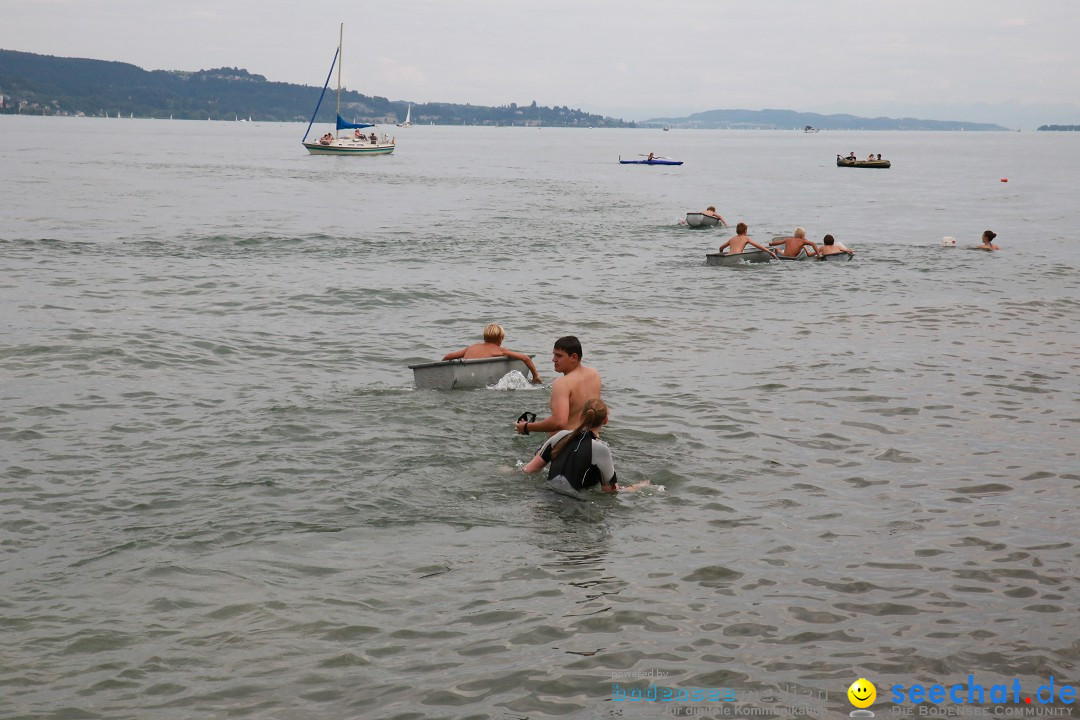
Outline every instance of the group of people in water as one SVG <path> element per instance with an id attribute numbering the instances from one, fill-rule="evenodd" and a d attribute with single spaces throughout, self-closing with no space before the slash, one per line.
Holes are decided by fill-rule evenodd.
<path id="1" fill-rule="evenodd" d="M 562 376 L 553 381 L 549 403 L 550 415 L 542 420 L 521 418 L 515 424 L 515 432 L 522 435 L 544 432 L 549 436 L 522 469 L 525 473 L 535 473 L 549 466 L 549 487 L 557 491 L 573 494 L 597 485 L 603 493 L 611 493 L 619 490 L 610 448 L 599 439 L 600 431 L 608 422 L 609 410 L 601 398 L 601 377 L 594 368 L 582 365 L 582 343 L 574 336 L 565 336 L 555 340 L 552 355 L 553 369 Z M 507 357 L 523 361 L 531 372 L 534 385 L 543 382 L 530 356 L 501 347 L 506 332 L 500 325 L 492 323 L 484 328 L 484 341 L 445 355 L 443 360 Z"/>
<path id="2" fill-rule="evenodd" d="M 747 235 L 748 227 L 746 223 L 741 222 L 736 225 L 736 235 L 722 244 L 719 249 L 718 253 L 738 254 L 744 252 L 748 244 L 775 257 L 796 258 L 803 252 L 812 258 L 845 253 L 853 256 L 854 252 L 835 240 L 832 234 L 825 235 L 820 246 L 806 238 L 806 230 L 801 227 L 796 227 L 792 236 L 774 239 L 767 247 L 760 244 Z M 772 248 L 782 245 L 783 249 L 779 255 Z"/>
<path id="3" fill-rule="evenodd" d="M 845 253 L 853 257 L 855 252 L 834 239 L 834 235 L 825 234 L 820 245 L 807 239 L 805 228 L 796 227 L 792 236 L 774 238 L 767 247 L 757 242 L 747 235 L 748 225 L 742 221 L 736 225 L 736 235 L 725 242 L 718 249 L 718 253 L 737 254 L 745 252 L 748 245 L 758 250 L 766 252 L 777 258 L 796 258 L 803 252 L 809 257 L 821 257 Z M 993 242 L 997 235 L 993 230 L 986 230 L 982 235 L 980 245 L 971 247 L 972 250 L 995 251 L 1001 249 Z M 715 207 L 710 205 L 703 214 L 719 218 L 721 223 L 727 225 L 715 211 Z M 779 253 L 772 248 L 784 246 Z"/>
<path id="4" fill-rule="evenodd" d="M 526 473 L 535 473 L 548 466 L 549 488 L 574 495 L 597 485 L 605 494 L 620 491 L 610 449 L 600 438 L 601 430 L 609 421 L 609 409 L 601 398 L 601 379 L 597 370 L 582 364 L 583 350 L 576 336 L 563 336 L 555 341 L 552 352 L 553 369 L 561 375 L 552 383 L 548 417 L 538 421 L 532 413 L 526 413 L 514 423 L 516 434 L 547 433 L 548 437 L 521 470 Z M 736 228 L 736 236 L 720 245 L 720 252 L 742 253 L 748 245 L 777 257 L 776 247 L 783 246 L 778 256 L 793 258 L 804 252 L 811 257 L 854 252 L 835 240 L 831 234 L 826 234 L 820 245 L 807 239 L 805 228 L 796 227 L 792 236 L 773 239 L 767 248 L 749 237 L 747 224 L 741 221 Z M 444 355 L 443 360 L 506 357 L 523 362 L 530 372 L 532 384 L 543 384 L 540 374 L 530 355 L 502 347 L 505 332 L 501 325 L 491 323 L 484 328 L 483 341 Z M 997 234 L 988 229 L 982 236 L 982 245 L 972 249 L 999 250 L 993 242 Z M 637 485 L 621 488 L 625 491 L 637 489 Z M 710 206 L 707 213 L 715 213 L 715 208 Z"/>

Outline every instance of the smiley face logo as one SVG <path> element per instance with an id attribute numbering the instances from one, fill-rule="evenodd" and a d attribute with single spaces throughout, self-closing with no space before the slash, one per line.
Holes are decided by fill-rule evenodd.
<path id="1" fill-rule="evenodd" d="M 849 687 L 847 693 L 849 700 L 854 707 L 859 708 L 866 708 L 873 704 L 876 698 L 876 689 L 874 685 L 864 678 L 860 678 Z"/>

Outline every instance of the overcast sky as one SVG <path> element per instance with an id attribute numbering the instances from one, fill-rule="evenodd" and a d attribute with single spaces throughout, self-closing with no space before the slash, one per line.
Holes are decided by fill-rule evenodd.
<path id="1" fill-rule="evenodd" d="M 381 3 L 299 0 L 0 0 L 0 48 L 60 56 L 122 61 L 147 69 L 189 70 L 235 65 L 274 80 L 321 86 L 333 56 L 340 22 L 345 22 L 344 85 L 362 93 L 418 102 L 563 105 L 634 121 L 731 107 L 995 122 L 1010 127 L 1048 123 L 1080 124 L 1080 0 L 395 0 Z"/>

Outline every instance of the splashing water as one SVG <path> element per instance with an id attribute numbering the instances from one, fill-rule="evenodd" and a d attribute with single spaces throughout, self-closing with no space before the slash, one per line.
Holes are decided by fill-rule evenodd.
<path id="1" fill-rule="evenodd" d="M 521 390 L 528 389 L 533 386 L 524 375 L 518 370 L 511 370 L 499 380 L 496 384 L 488 387 L 497 390 Z"/>

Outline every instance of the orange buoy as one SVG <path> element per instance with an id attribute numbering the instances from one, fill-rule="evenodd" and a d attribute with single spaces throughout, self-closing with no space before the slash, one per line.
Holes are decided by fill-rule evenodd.
<path id="1" fill-rule="evenodd" d="M 1004 177 L 1000 179 L 1000 182 L 1005 183 L 1007 183 L 1009 179 Z"/>

